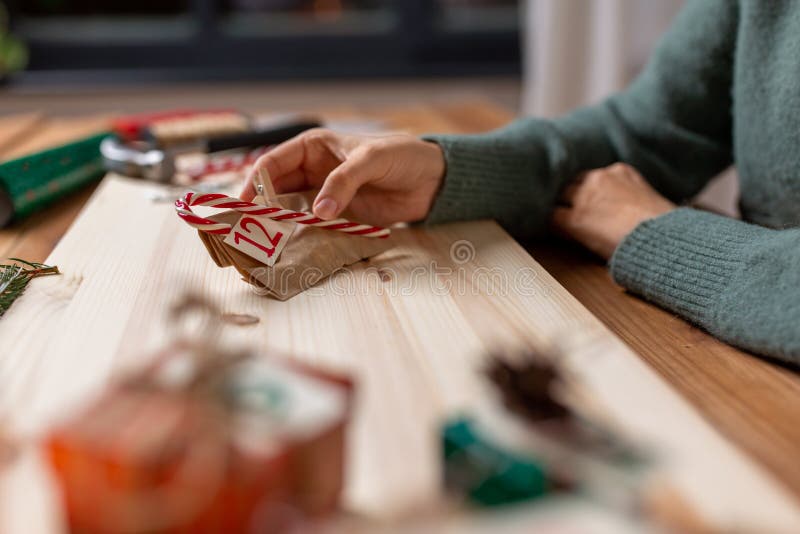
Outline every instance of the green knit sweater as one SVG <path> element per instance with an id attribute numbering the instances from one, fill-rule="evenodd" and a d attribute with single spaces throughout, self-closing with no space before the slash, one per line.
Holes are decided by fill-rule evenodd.
<path id="1" fill-rule="evenodd" d="M 762 354 L 800 363 L 800 109 L 800 0 L 690 0 L 656 51 L 647 68 L 629 89 L 596 106 L 583 108 L 556 120 L 523 119 L 497 131 L 475 136 L 430 136 L 444 148 L 448 166 L 444 184 L 428 219 L 429 223 L 493 217 L 515 236 L 526 237 L 543 231 L 559 191 L 579 172 L 623 161 L 637 168 L 660 193 L 676 202 L 684 202 L 698 192 L 713 176 L 734 162 L 741 182 L 741 208 L 745 222 L 684 207 L 639 225 L 616 250 L 610 262 L 613 278 L 623 286 L 701 326 L 729 343 Z"/>

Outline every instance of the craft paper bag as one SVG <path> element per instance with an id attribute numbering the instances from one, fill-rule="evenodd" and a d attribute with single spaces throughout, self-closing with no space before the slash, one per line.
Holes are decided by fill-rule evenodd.
<path id="1" fill-rule="evenodd" d="M 345 233 L 298 224 L 273 267 L 267 266 L 223 242 L 224 236 L 198 232 L 211 257 L 219 267 L 234 266 L 246 281 L 263 289 L 265 293 L 279 300 L 285 300 L 317 284 L 339 269 L 383 252 L 392 246 L 391 239 L 374 238 L 350 235 Z M 285 208 L 297 211 L 310 211 L 315 192 L 308 192 L 278 196 L 274 201 Z M 243 214 L 233 211 L 229 211 L 208 218 L 234 225 Z"/>

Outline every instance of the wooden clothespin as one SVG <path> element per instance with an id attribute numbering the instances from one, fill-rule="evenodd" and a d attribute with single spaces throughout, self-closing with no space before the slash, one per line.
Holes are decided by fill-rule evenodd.
<path id="1" fill-rule="evenodd" d="M 253 185 L 256 190 L 256 196 L 253 202 L 264 205 L 268 202 L 274 203 L 277 196 L 268 171 L 262 167 L 257 172 L 254 178 Z"/>

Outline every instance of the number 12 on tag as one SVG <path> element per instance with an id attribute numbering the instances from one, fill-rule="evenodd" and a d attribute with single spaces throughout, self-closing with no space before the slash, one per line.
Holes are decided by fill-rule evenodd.
<path id="1" fill-rule="evenodd" d="M 282 250 L 287 243 L 296 226 L 294 223 L 274 221 L 266 217 L 243 215 L 233 227 L 224 240 L 225 243 L 266 265 L 271 266 L 277 261 Z"/>

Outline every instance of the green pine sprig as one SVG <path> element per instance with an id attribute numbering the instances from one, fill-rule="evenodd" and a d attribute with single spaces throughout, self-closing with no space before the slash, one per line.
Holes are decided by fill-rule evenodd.
<path id="1" fill-rule="evenodd" d="M 35 263 L 15 258 L 9 258 L 9 261 L 16 263 L 8 264 L 0 264 L 0 318 L 8 310 L 13 303 L 24 291 L 30 281 L 34 278 L 45 275 L 60 274 L 57 266 L 49 266 L 39 263 Z"/>

